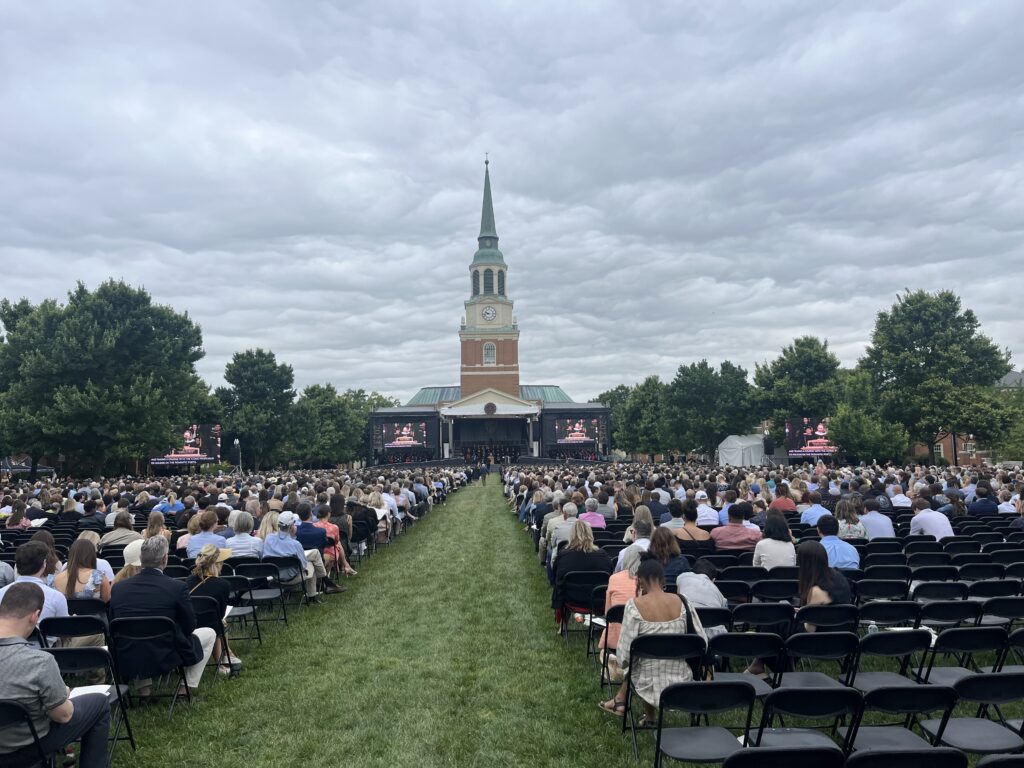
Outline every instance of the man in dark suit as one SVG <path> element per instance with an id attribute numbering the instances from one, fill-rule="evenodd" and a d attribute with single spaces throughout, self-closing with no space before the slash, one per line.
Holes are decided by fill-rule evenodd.
<path id="1" fill-rule="evenodd" d="M 164 671 L 174 669 L 179 663 L 185 666 L 186 684 L 193 691 L 197 688 L 204 668 L 212 652 L 216 636 L 214 630 L 207 627 L 197 627 L 196 619 L 185 584 L 164 575 L 163 570 L 167 564 L 168 543 L 164 536 L 155 536 L 143 542 L 140 560 L 142 568 L 139 574 L 115 585 L 111 593 L 109 611 L 111 619 L 145 617 L 166 617 L 175 622 L 175 637 L 173 642 L 165 645 L 150 643 L 142 647 L 128 647 L 129 656 L 139 654 Z M 149 680 L 142 680 L 139 691 L 142 696 L 147 695 Z"/>
<path id="2" fill-rule="evenodd" d="M 665 522 L 671 518 L 670 510 L 666 505 L 661 502 L 658 494 L 652 494 L 652 498 L 646 504 L 651 514 L 652 520 L 661 522 Z"/>

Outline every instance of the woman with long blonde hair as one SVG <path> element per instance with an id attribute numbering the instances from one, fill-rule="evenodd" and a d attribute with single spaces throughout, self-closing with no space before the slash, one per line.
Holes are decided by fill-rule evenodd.
<path id="1" fill-rule="evenodd" d="M 147 521 L 147 527 L 143 534 L 143 539 L 148 539 L 154 536 L 161 535 L 170 540 L 171 532 L 165 527 L 165 517 L 162 512 L 154 511 L 149 514 Z"/>
<path id="2" fill-rule="evenodd" d="M 257 534 L 260 539 L 265 540 L 270 535 L 277 531 L 277 526 L 280 513 L 272 510 L 264 514 Z"/>

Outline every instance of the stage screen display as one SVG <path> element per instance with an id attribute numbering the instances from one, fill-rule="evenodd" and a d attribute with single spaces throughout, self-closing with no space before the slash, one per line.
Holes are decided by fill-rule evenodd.
<path id="1" fill-rule="evenodd" d="M 785 423 L 785 443 L 789 458 L 825 457 L 833 455 L 839 449 L 831 443 L 828 434 L 828 426 L 827 419 L 820 419 L 806 416 L 788 419 Z"/>
<path id="2" fill-rule="evenodd" d="M 219 461 L 221 456 L 221 424 L 191 424 L 182 430 L 182 439 L 183 445 L 181 449 L 173 450 L 162 456 L 152 458 L 149 463 L 156 465 L 191 464 L 196 463 L 211 463 Z"/>
<path id="3" fill-rule="evenodd" d="M 586 444 L 596 442 L 600 434 L 600 419 L 596 418 L 577 419 L 571 418 L 560 418 L 555 420 L 555 440 L 557 444 Z"/>
<path id="4" fill-rule="evenodd" d="M 385 448 L 421 448 L 427 445 L 427 422 L 395 422 L 382 424 L 382 430 L 383 444 Z"/>

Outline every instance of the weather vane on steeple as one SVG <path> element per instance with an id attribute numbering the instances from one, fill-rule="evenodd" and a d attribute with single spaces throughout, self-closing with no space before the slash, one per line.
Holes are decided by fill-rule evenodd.
<path id="1" fill-rule="evenodd" d="M 485 166 L 488 165 L 489 165 L 489 157 L 488 159 L 489 152 L 485 152 Z"/>

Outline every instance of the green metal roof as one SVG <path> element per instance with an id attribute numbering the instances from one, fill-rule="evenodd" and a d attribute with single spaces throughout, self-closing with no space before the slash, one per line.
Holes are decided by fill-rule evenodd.
<path id="1" fill-rule="evenodd" d="M 445 387 L 427 387 L 420 389 L 405 406 L 435 406 L 441 403 L 450 403 L 461 399 L 461 388 L 457 386 L 449 386 Z M 560 387 L 553 385 L 521 385 L 520 390 L 520 398 L 529 401 L 541 401 L 545 403 L 573 403 L 572 399 Z"/>

